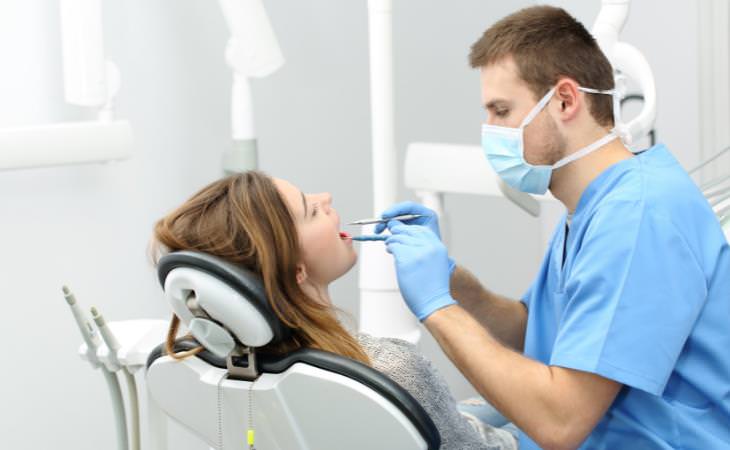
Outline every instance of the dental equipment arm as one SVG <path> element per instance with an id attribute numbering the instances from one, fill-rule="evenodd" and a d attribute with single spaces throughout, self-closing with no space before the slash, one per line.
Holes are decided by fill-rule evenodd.
<path id="1" fill-rule="evenodd" d="M 86 345 L 86 349 L 83 353 L 85 358 L 91 363 L 93 368 L 100 368 L 106 382 L 110 395 L 114 414 L 117 436 L 118 450 L 128 450 L 126 422 L 124 411 L 124 405 L 120 388 L 117 377 L 98 359 L 97 350 L 101 347 L 101 343 L 91 324 L 87 319 L 81 310 L 74 296 L 67 286 L 62 287 L 65 299 L 70 307 Z"/>
<path id="2" fill-rule="evenodd" d="M 115 65 L 104 58 L 101 7 L 101 0 L 60 0 L 64 84 L 66 101 L 71 104 L 95 109 L 98 113 L 98 120 L 92 121 L 37 125 L 0 129 L 0 169 L 13 169 L 96 162 L 125 159 L 132 154 L 133 136 L 130 124 L 126 121 L 113 119 L 113 101 L 120 88 L 120 75 Z"/>
<path id="3" fill-rule="evenodd" d="M 140 450 L 139 411 L 136 383 L 135 379 L 126 366 L 121 363 L 118 357 L 121 346 L 115 336 L 107 325 L 105 320 L 95 307 L 91 307 L 91 313 L 93 318 L 106 345 L 108 351 L 106 364 L 111 372 L 123 371 L 125 378 L 130 401 L 129 407 L 131 427 L 131 441 L 132 445 L 131 450 Z M 122 415 L 124 411 L 124 407 L 122 403 Z"/>
<path id="4" fill-rule="evenodd" d="M 367 0 L 368 18 L 371 130 L 372 140 L 373 216 L 377 216 L 387 208 L 396 202 L 398 181 L 394 129 L 394 113 L 393 94 L 394 86 L 393 57 L 392 0 Z M 391 257 L 380 244 L 361 247 L 358 285 L 360 290 L 359 331 L 378 337 L 397 337 L 416 344 L 420 338 L 421 332 L 418 322 L 408 310 L 401 298 Z M 361 231 L 365 235 L 372 235 L 373 225 L 365 225 Z"/>
<path id="5" fill-rule="evenodd" d="M 231 34 L 225 53 L 226 61 L 233 71 L 233 82 L 231 98 L 231 123 L 234 146 L 223 155 L 223 168 L 226 173 L 234 173 L 257 168 L 258 163 L 256 138 L 253 117 L 253 109 L 249 78 L 264 78 L 277 70 L 285 63 L 277 40 L 261 0 L 218 0 Z"/>
<path id="6" fill-rule="evenodd" d="M 619 95 L 614 97 L 614 106 L 615 116 L 619 121 L 616 125 L 616 129 L 626 146 L 636 141 L 651 131 L 656 117 L 656 91 L 653 74 L 645 57 L 634 47 L 618 40 L 619 34 L 625 24 L 629 9 L 630 0 L 602 0 L 602 7 L 591 32 L 602 50 L 614 68 L 616 84 L 615 89 Z M 627 123 L 620 123 L 620 103 L 621 99 L 625 94 L 624 75 L 636 82 L 644 99 L 644 105 L 637 117 Z"/>

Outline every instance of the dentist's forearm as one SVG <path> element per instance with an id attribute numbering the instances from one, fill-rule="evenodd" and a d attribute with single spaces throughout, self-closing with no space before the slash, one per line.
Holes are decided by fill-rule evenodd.
<path id="1" fill-rule="evenodd" d="M 452 297 L 498 340 L 506 345 L 519 352 L 523 351 L 527 317 L 527 311 L 522 303 L 491 292 L 484 288 L 476 277 L 463 267 L 457 265 L 450 279 L 450 289 Z"/>
<path id="2" fill-rule="evenodd" d="M 590 373 L 549 366 L 523 356 L 501 344 L 467 312 L 456 304 L 431 313 L 424 323 L 444 351 L 482 396 L 543 448 L 548 449 L 577 448 L 604 414 L 620 389 L 620 384 Z"/>

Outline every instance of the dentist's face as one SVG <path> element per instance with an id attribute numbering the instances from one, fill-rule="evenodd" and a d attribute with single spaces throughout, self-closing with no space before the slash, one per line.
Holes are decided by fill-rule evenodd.
<path id="1" fill-rule="evenodd" d="M 275 178 L 274 182 L 279 192 L 286 202 L 294 218 L 302 253 L 303 262 L 308 280 L 321 286 L 325 286 L 347 272 L 355 263 L 357 259 L 351 240 L 340 232 L 340 217 L 332 206 L 332 198 L 329 193 L 305 194 L 293 185 L 285 180 Z"/>
<path id="2" fill-rule="evenodd" d="M 480 73 L 481 97 L 483 105 L 487 113 L 486 123 L 499 126 L 517 128 L 539 101 L 519 74 L 518 68 L 510 56 L 495 63 L 481 68 Z M 534 165 L 550 165 L 560 160 L 564 152 L 564 141 L 551 114 L 551 109 L 560 108 L 559 102 L 554 96 L 544 108 L 524 129 L 524 157 L 527 162 Z"/>

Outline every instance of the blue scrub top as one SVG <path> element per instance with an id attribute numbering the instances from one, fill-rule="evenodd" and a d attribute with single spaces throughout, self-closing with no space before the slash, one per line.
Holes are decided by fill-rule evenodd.
<path id="1" fill-rule="evenodd" d="M 524 355 L 547 364 L 595 373 L 625 385 L 610 408 L 580 449 L 730 449 L 730 248 L 710 207 L 692 180 L 663 145 L 658 145 L 634 157 L 609 167 L 586 188 L 574 212 L 565 243 L 566 217 L 559 223 L 538 275 L 522 301 L 529 308 Z M 524 433 L 520 438 L 520 450 L 539 448 Z"/>

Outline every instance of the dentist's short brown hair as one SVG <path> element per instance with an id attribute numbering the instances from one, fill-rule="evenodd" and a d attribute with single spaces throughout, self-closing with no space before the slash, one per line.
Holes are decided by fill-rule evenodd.
<path id="1" fill-rule="evenodd" d="M 613 69 L 593 37 L 584 26 L 563 9 L 550 6 L 536 6 L 523 9 L 503 18 L 485 31 L 481 38 L 472 45 L 469 61 L 472 68 L 481 68 L 510 57 L 514 60 L 520 75 L 538 100 L 550 90 L 561 77 L 568 77 L 576 81 L 580 86 L 602 90 L 614 89 Z M 589 112 L 600 126 L 613 127 L 613 105 L 611 96 L 600 94 L 589 94 Z"/>

